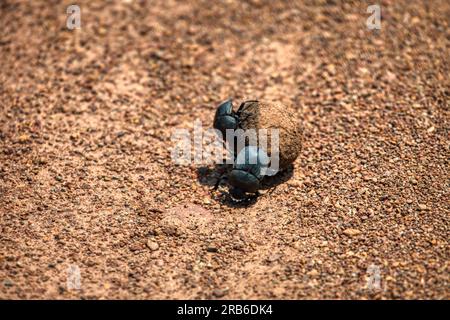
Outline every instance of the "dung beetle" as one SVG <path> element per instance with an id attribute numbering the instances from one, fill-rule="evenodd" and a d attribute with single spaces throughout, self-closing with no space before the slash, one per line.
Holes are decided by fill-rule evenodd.
<path id="1" fill-rule="evenodd" d="M 258 195 L 258 191 L 260 188 L 261 181 L 266 174 L 269 161 L 269 158 L 264 150 L 255 146 L 245 146 L 239 153 L 236 158 L 232 169 L 228 176 L 228 181 L 231 186 L 230 190 L 230 194 L 233 200 L 240 201 L 247 198 L 247 193 Z"/>
<path id="2" fill-rule="evenodd" d="M 250 129 L 241 126 L 242 122 L 246 120 L 247 117 L 243 117 L 241 113 L 247 107 L 252 104 L 258 104 L 259 100 L 248 100 L 242 103 L 236 112 L 233 111 L 232 99 L 229 99 L 224 102 L 220 104 L 217 108 L 215 115 L 213 127 L 218 130 L 222 133 L 222 137 L 225 138 L 227 129 L 233 130 L 240 129 Z"/>
<path id="3" fill-rule="evenodd" d="M 234 130 L 238 128 L 239 118 L 237 114 L 233 110 L 232 100 L 229 99 L 218 106 L 215 116 L 214 121 L 214 128 L 219 130 L 222 134 L 224 138 L 226 134 L 226 129 L 230 129 Z"/>
<path id="4" fill-rule="evenodd" d="M 265 176 L 271 176 L 290 167 L 299 155 L 302 147 L 302 125 L 295 116 L 295 109 L 278 102 L 251 100 L 243 102 L 235 112 L 233 108 L 232 100 L 229 99 L 219 105 L 216 111 L 214 119 L 214 128 L 221 133 L 225 144 L 229 145 L 227 149 L 233 153 L 233 166 L 228 176 L 230 188 L 230 194 L 234 200 L 241 200 L 246 199 L 248 195 L 257 194 L 261 186 L 261 182 Z M 254 129 L 257 140 L 264 141 L 268 144 L 258 144 L 252 140 L 250 134 Z M 227 131 L 234 134 L 227 137 Z M 222 179 L 219 179 L 216 185 L 217 188 Z"/>
<path id="5" fill-rule="evenodd" d="M 260 188 L 261 181 L 267 173 L 267 169 L 269 162 L 269 158 L 266 152 L 261 148 L 251 145 L 245 145 L 241 150 L 237 150 L 237 141 L 238 137 L 234 136 L 234 154 L 233 152 L 234 161 L 232 169 L 228 176 L 228 181 L 231 187 L 230 194 L 233 200 L 237 201 L 241 201 L 248 198 L 248 194 L 258 195 L 258 191 Z M 214 120 L 214 128 L 220 131 L 224 140 L 226 140 L 226 130 L 247 129 L 241 127 L 242 118 L 241 111 L 249 104 L 259 102 L 255 100 L 245 101 L 240 105 L 239 109 L 235 112 L 233 110 L 232 100 L 230 99 L 218 105 Z M 222 179 L 220 178 L 216 185 L 216 189 Z"/>

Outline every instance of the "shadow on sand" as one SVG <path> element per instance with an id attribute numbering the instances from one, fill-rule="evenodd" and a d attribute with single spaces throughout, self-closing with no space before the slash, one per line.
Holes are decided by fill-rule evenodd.
<path id="1" fill-rule="evenodd" d="M 258 198 L 269 195 L 277 186 L 289 180 L 293 175 L 294 168 L 292 164 L 291 166 L 274 176 L 268 176 L 263 179 L 261 183 L 261 191 L 259 195 L 254 195 L 241 202 L 237 202 L 232 200 L 226 187 L 228 184 L 226 183 L 227 179 L 227 173 L 232 169 L 232 165 L 221 164 L 217 164 L 213 166 L 203 166 L 197 168 L 197 179 L 200 184 L 211 187 L 211 196 L 216 200 L 227 206 L 234 208 L 243 208 L 250 207 L 255 204 Z M 215 191 L 216 186 L 220 187 Z"/>

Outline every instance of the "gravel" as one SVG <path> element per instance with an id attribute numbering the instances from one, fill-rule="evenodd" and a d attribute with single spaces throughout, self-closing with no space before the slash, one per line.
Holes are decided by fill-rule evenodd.
<path id="1" fill-rule="evenodd" d="M 213 297 L 266 299 L 449 299 L 449 152 L 449 2 L 444 0 L 422 1 L 381 1 L 381 30 L 366 29 L 368 3 L 340 1 L 294 2 L 259 0 L 243 1 L 116 1 L 109 2 L 81 1 L 81 30 L 66 30 L 66 2 L 49 5 L 47 1 L 1 2 L 0 7 L 0 261 L 0 299 L 166 299 L 204 299 Z M 291 171 L 273 183 L 273 187 L 256 200 L 239 205 L 229 202 L 224 186 L 213 192 L 210 184 L 220 175 L 214 165 L 176 166 L 171 159 L 171 135 L 176 128 L 191 128 L 197 119 L 210 128 L 217 104 L 230 97 L 237 101 L 256 99 L 277 101 L 294 108 L 292 118 L 302 122 L 303 134 L 302 150 Z M 79 271 L 81 289 L 67 287 L 68 276 Z M 204 250 L 211 242 L 220 249 L 216 254 Z M 377 286 L 370 286 L 370 279 L 381 279 Z"/>

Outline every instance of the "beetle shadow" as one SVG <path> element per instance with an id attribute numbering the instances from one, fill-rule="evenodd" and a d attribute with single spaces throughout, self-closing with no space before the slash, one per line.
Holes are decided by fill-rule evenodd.
<path id="1" fill-rule="evenodd" d="M 263 179 L 261 183 L 261 190 L 262 194 L 248 197 L 249 198 L 241 202 L 237 202 L 232 200 L 229 193 L 226 181 L 226 177 L 228 170 L 232 168 L 232 165 L 222 164 L 218 164 L 209 167 L 207 166 L 197 167 L 197 179 L 200 184 L 208 186 L 211 188 L 211 196 L 216 200 L 223 204 L 233 208 L 245 208 L 253 206 L 257 202 L 258 198 L 266 196 L 277 186 L 287 181 L 292 178 L 295 166 L 291 165 L 288 168 L 273 176 L 268 176 Z M 217 184 L 219 187 L 216 192 L 214 188 Z"/>
<path id="2" fill-rule="evenodd" d="M 203 185 L 212 187 L 212 189 L 216 185 L 223 175 L 226 175 L 228 169 L 231 168 L 231 165 L 223 164 L 216 164 L 212 166 L 205 166 L 197 167 L 196 171 L 197 175 L 197 179 L 200 184 Z"/>
<path id="3" fill-rule="evenodd" d="M 268 176 L 263 179 L 261 184 L 262 190 L 268 190 L 274 188 L 279 185 L 286 182 L 292 178 L 293 177 L 294 169 L 294 165 L 291 164 L 290 166 L 281 172 L 273 176 Z"/>

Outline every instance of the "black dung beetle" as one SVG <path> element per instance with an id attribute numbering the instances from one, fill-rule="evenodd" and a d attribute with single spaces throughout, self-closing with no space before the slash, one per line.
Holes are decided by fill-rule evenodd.
<path id="1" fill-rule="evenodd" d="M 238 116 L 233 110 L 232 100 L 229 99 L 218 106 L 215 116 L 214 121 L 214 128 L 220 130 L 224 138 L 226 134 L 226 129 L 230 129 L 234 130 L 238 128 L 238 124 L 239 120 Z"/>
<path id="2" fill-rule="evenodd" d="M 260 188 L 260 184 L 266 173 L 269 159 L 264 150 L 255 146 L 247 146 L 239 152 L 236 158 L 232 169 L 228 176 L 228 181 L 231 186 L 230 190 L 230 194 L 234 200 L 239 201 L 246 199 L 248 193 L 257 195 Z"/>
<path id="3" fill-rule="evenodd" d="M 215 115 L 213 127 L 221 132 L 224 140 L 226 136 L 226 130 L 228 129 L 235 130 L 243 127 L 241 125 L 242 118 L 241 120 L 241 112 L 250 104 L 257 104 L 259 100 L 249 100 L 242 103 L 236 112 L 233 111 L 232 99 L 229 99 L 224 102 L 220 104 L 217 108 Z M 246 127 L 242 129 L 247 129 Z"/>
<path id="4" fill-rule="evenodd" d="M 261 181 L 264 177 L 267 171 L 267 167 L 269 162 L 269 158 L 264 150 L 255 146 L 246 146 L 241 150 L 237 150 L 237 139 L 235 136 L 234 151 L 234 162 L 233 167 L 228 176 L 228 181 L 231 187 L 230 194 L 235 201 L 241 201 L 247 199 L 249 194 L 258 195 Z M 226 140 L 226 129 L 233 130 L 242 129 L 240 125 L 240 111 L 249 103 L 257 103 L 258 101 L 254 100 L 243 102 L 236 112 L 233 111 L 232 99 L 229 99 L 218 106 L 214 120 L 214 128 L 220 131 L 224 140 Z M 216 186 L 217 187 L 221 180 L 220 178 Z"/>
<path id="5" fill-rule="evenodd" d="M 214 120 L 214 128 L 221 132 L 224 143 L 228 144 L 227 149 L 233 153 L 233 166 L 228 176 L 231 198 L 242 200 L 248 198 L 248 195 L 258 195 L 258 191 L 261 187 L 261 182 L 265 176 L 271 176 L 289 168 L 301 153 L 303 130 L 301 124 L 295 116 L 295 109 L 278 102 L 251 100 L 243 102 L 237 111 L 233 111 L 232 99 L 229 99 L 218 106 Z M 251 132 L 256 132 L 256 139 L 252 140 Z M 229 129 L 233 135 L 226 136 Z M 220 178 L 216 185 L 217 188 L 221 180 Z M 263 141 L 268 144 L 257 144 Z"/>

